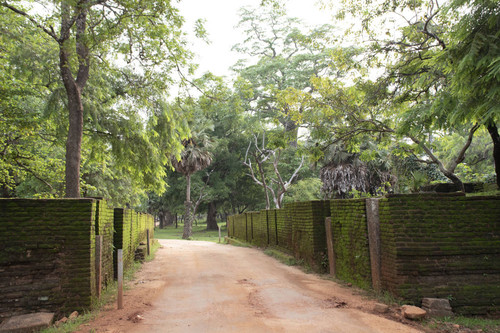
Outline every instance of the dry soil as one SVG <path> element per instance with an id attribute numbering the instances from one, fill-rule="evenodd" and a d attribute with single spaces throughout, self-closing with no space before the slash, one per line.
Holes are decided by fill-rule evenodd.
<path id="1" fill-rule="evenodd" d="M 377 332 L 419 332 L 418 326 L 409 326 L 376 314 L 372 311 L 375 301 L 361 296 L 353 289 L 285 265 L 255 249 L 199 241 L 159 240 L 162 246 L 156 254 L 155 260 L 144 265 L 130 284 L 131 288 L 124 293 L 124 309 L 118 310 L 114 304 L 101 312 L 95 321 L 81 326 L 79 332 L 262 332 L 331 332 L 340 333 Z"/>

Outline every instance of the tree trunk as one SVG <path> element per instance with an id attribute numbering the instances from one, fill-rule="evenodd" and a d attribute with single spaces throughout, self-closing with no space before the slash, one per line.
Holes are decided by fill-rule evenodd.
<path id="1" fill-rule="evenodd" d="M 452 181 L 454 185 L 456 185 L 458 190 L 464 193 L 465 193 L 465 188 L 463 182 L 452 172 L 450 172 L 446 170 L 441 170 L 446 177 Z"/>
<path id="2" fill-rule="evenodd" d="M 68 107 L 69 121 L 68 136 L 66 142 L 66 163 L 65 167 L 66 197 L 72 198 L 76 198 L 80 197 L 80 176 L 81 146 L 83 134 L 83 114 L 82 91 L 85 86 L 89 76 L 89 50 L 85 43 L 87 11 L 85 0 L 78 5 L 78 14 L 74 23 L 74 27 L 76 27 L 76 42 L 75 46 L 78 59 L 78 70 L 76 80 L 71 71 L 70 56 L 71 52 L 68 48 L 72 46 L 69 41 L 72 25 L 71 19 L 72 9 L 68 3 L 63 2 L 61 6 L 62 15 L 61 28 L 61 37 L 59 41 L 59 64 L 61 77 L 65 88 L 68 100 Z"/>
<path id="3" fill-rule="evenodd" d="M 216 219 L 217 210 L 216 209 L 216 203 L 213 201 L 209 203 L 208 208 L 206 224 L 207 224 L 207 230 L 218 230 L 218 225 Z"/>
<path id="4" fill-rule="evenodd" d="M 491 122 L 487 127 L 489 133 L 492 139 L 493 143 L 493 156 L 495 168 L 496 176 L 496 180 L 497 188 L 500 189 L 500 136 L 498 130 L 498 129 L 495 123 Z"/>
<path id="5" fill-rule="evenodd" d="M 174 224 L 175 216 L 170 211 L 166 211 L 165 214 L 165 226 L 170 226 Z"/>
<path id="6" fill-rule="evenodd" d="M 164 212 L 160 211 L 158 214 L 159 220 L 159 228 L 162 229 L 164 228 L 165 224 L 165 219 Z"/>
<path id="7" fill-rule="evenodd" d="M 175 214 L 175 227 L 177 230 L 178 226 L 178 216 L 179 215 Z"/>
<path id="8" fill-rule="evenodd" d="M 186 175 L 186 179 L 187 183 L 186 188 L 186 195 L 185 208 L 184 225 L 184 229 L 182 238 L 185 239 L 189 239 L 192 235 L 192 224 L 193 220 L 192 213 L 192 204 L 190 200 L 191 179 L 190 175 Z"/>
<path id="9" fill-rule="evenodd" d="M 83 134 L 83 105 L 81 99 L 81 93 L 75 81 L 70 76 L 68 79 L 68 71 L 61 68 L 61 71 L 68 99 L 69 126 L 68 130 L 68 134 L 66 142 L 66 161 L 65 170 L 66 192 L 66 197 L 71 198 L 76 198 L 80 197 L 80 172 L 81 150 L 81 145 Z M 60 51 L 62 55 L 64 52 Z"/>
<path id="10" fill-rule="evenodd" d="M 270 201 L 268 191 L 268 187 L 265 178 L 264 170 L 263 169 L 262 164 L 259 160 L 257 156 L 258 155 L 254 155 L 255 159 L 258 166 L 259 172 L 261 177 L 261 181 L 263 185 L 265 192 L 266 205 L 266 209 L 270 209 Z"/>
<path id="11" fill-rule="evenodd" d="M 189 200 L 184 203 L 185 204 L 185 208 L 184 225 L 183 234 L 182 238 L 184 239 L 188 239 L 193 236 L 192 235 L 192 213 L 191 208 L 192 204 Z"/>

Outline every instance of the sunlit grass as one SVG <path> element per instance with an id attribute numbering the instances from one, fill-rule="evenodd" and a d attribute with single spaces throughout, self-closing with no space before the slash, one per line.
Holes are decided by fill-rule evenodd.
<path id="1" fill-rule="evenodd" d="M 439 318 L 428 320 L 424 325 L 429 328 L 433 330 L 437 330 L 446 332 L 448 329 L 455 328 L 453 325 L 459 325 L 461 329 L 465 332 L 466 331 L 462 329 L 467 329 L 485 333 L 495 333 L 500 332 L 500 319 L 491 319 L 479 317 L 472 317 L 457 316 L 453 317 Z"/>
<path id="2" fill-rule="evenodd" d="M 219 242 L 219 234 L 218 230 L 206 230 L 206 224 L 198 222 L 198 225 L 193 225 L 193 235 L 190 240 L 208 241 L 213 242 Z M 154 236 L 157 239 L 182 239 L 184 225 L 179 223 L 178 228 L 175 228 L 175 225 L 171 226 L 168 226 L 163 229 L 156 228 Z M 227 228 L 225 222 L 219 222 L 218 224 L 221 228 L 221 242 L 223 242 L 225 236 L 227 236 Z"/>

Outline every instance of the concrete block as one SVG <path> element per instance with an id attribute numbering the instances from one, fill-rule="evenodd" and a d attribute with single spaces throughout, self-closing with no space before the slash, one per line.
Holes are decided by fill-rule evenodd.
<path id="1" fill-rule="evenodd" d="M 28 333 L 35 332 L 50 326 L 52 322 L 54 317 L 54 313 L 48 313 L 40 312 L 30 314 L 15 316 L 8 319 L 3 322 L 0 326 L 0 333 Z"/>

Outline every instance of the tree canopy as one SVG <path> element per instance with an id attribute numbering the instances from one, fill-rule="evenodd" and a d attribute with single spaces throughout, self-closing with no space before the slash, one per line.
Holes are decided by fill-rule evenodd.
<path id="1" fill-rule="evenodd" d="M 464 182 L 477 181 L 500 184 L 500 137 L 498 133 L 500 84 L 500 11 L 496 0 L 406 1 L 342 1 L 332 24 L 309 27 L 286 14 L 286 1 L 262 1 L 257 8 L 241 8 L 238 28 L 243 37 L 233 48 L 242 58 L 232 66 L 235 78 L 219 78 L 210 73 L 196 74 L 193 54 L 188 50 L 182 17 L 171 1 L 98 1 L 82 0 L 73 2 L 31 1 L 4 1 L 0 3 L 0 191 L 2 197 L 55 197 L 104 196 L 117 205 L 129 205 L 163 215 L 184 213 L 188 226 L 194 213 L 206 213 L 208 228 L 217 228 L 216 216 L 281 206 L 290 201 L 417 191 L 429 182 L 451 181 L 464 191 Z M 340 27 L 355 22 L 342 36 Z M 324 0 L 325 10 L 333 1 Z M 204 28 L 198 25 L 198 32 L 204 34 Z"/>

